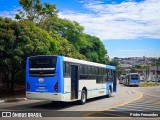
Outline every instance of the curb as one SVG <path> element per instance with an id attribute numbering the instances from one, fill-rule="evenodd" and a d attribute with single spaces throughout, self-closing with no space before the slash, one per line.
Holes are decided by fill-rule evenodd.
<path id="1" fill-rule="evenodd" d="M 27 98 L 8 98 L 10 99 L 6 99 L 0 100 L 0 103 L 11 102 L 15 102 L 27 100 Z"/>

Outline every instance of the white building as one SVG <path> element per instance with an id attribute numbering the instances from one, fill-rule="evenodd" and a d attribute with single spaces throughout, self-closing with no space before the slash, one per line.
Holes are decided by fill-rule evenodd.
<path id="1" fill-rule="evenodd" d="M 151 81 L 155 82 L 158 81 L 160 82 L 160 66 L 151 66 L 149 69 L 149 76 L 148 80 Z"/>

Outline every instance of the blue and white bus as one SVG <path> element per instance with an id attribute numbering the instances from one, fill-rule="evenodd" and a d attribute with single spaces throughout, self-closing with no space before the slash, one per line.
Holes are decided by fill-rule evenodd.
<path id="1" fill-rule="evenodd" d="M 139 86 L 140 81 L 140 77 L 138 73 L 130 73 L 126 75 L 126 78 L 123 83 L 124 85 L 133 86 Z"/>
<path id="2" fill-rule="evenodd" d="M 62 56 L 32 56 L 27 58 L 26 65 L 26 97 L 29 99 L 45 100 L 56 101 L 75 101 L 79 100 L 82 104 L 86 103 L 86 100 L 90 98 L 106 95 L 108 97 L 110 97 L 112 92 L 116 92 L 116 88 L 117 84 L 116 79 L 116 70 L 114 66 L 112 66 L 81 60 L 71 58 Z"/>

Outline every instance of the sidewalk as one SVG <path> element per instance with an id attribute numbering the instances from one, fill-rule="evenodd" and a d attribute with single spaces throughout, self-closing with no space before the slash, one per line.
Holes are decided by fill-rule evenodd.
<path id="1" fill-rule="evenodd" d="M 1 84 L 0 87 L 0 103 L 8 102 L 12 102 L 24 100 L 27 100 L 25 96 L 25 86 L 21 85 L 16 85 L 15 83 L 14 88 L 14 93 L 12 93 L 11 95 L 10 90 L 9 88 L 8 90 L 6 84 Z"/>

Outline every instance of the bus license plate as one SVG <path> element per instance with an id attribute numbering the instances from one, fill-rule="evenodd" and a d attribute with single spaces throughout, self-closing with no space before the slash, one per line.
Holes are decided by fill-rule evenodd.
<path id="1" fill-rule="evenodd" d="M 39 86 L 39 89 L 44 89 L 46 87 L 43 86 Z"/>

